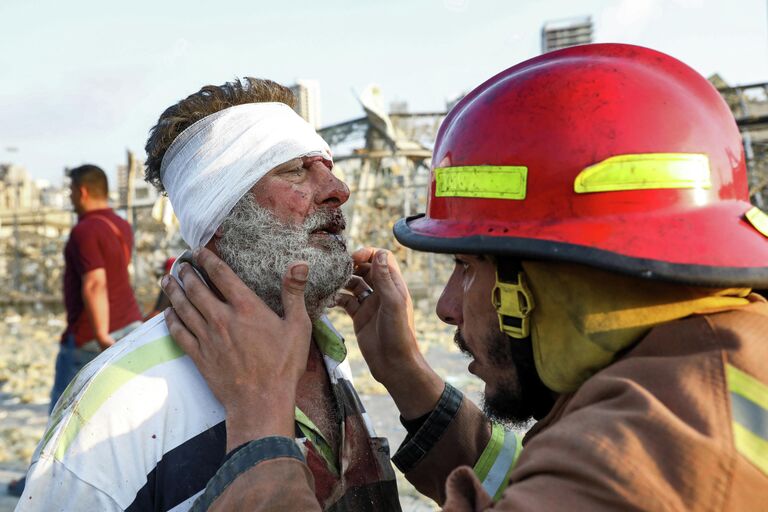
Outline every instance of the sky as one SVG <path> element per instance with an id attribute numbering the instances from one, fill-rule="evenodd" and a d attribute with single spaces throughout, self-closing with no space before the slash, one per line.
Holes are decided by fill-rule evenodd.
<path id="1" fill-rule="evenodd" d="M 241 76 L 269 78 L 288 85 L 299 79 L 319 80 L 323 126 L 363 115 L 355 95 L 371 82 L 380 85 L 385 101 L 407 101 L 410 111 L 444 111 L 445 102 L 483 82 L 493 74 L 540 53 L 540 31 L 544 22 L 577 16 L 591 16 L 595 25 L 594 42 L 623 42 L 651 47 L 679 58 L 707 77 L 716 72 L 733 85 L 768 81 L 768 0 L 490 0 L 286 1 L 226 0 L 205 3 L 192 0 L 137 0 L 126 2 L 71 0 L 0 0 L 0 161 L 24 165 L 33 177 L 60 184 L 64 168 L 92 162 L 103 167 L 112 178 L 130 148 L 142 159 L 148 132 L 164 109 L 209 83 L 217 85 Z"/>

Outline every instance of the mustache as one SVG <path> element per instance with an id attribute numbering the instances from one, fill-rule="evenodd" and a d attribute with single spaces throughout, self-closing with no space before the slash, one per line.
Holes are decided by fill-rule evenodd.
<path id="1" fill-rule="evenodd" d="M 462 353 L 473 358 L 474 358 L 474 354 L 470 351 L 466 343 L 466 341 L 459 329 L 457 329 L 454 334 L 454 340 L 453 338 L 454 343 L 459 349 Z"/>
<path id="2" fill-rule="evenodd" d="M 311 233 L 315 231 L 322 230 L 335 234 L 341 234 L 346 228 L 347 223 L 346 218 L 342 211 L 338 208 L 318 210 L 309 216 L 304 222 L 302 227 L 307 233 Z"/>

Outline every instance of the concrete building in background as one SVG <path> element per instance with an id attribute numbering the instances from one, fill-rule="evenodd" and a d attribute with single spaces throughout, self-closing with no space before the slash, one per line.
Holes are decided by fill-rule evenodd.
<path id="1" fill-rule="evenodd" d="M 30 177 L 25 167 L 14 164 L 6 163 L 0 165 L 0 211 L 23 210 L 29 210 L 40 206 L 38 190 L 34 182 Z"/>
<path id="2" fill-rule="evenodd" d="M 144 206 L 153 205 L 160 195 L 153 186 L 144 180 L 142 174 L 144 167 L 144 163 L 140 160 L 137 164 L 138 172 L 133 181 L 134 192 L 133 201 L 134 206 Z M 110 183 L 110 198 L 116 208 L 123 208 L 127 205 L 128 195 L 128 165 L 117 165 L 117 181 L 116 186 Z M 117 197 L 112 196 L 116 191 Z"/>
<path id="3" fill-rule="evenodd" d="M 593 41 L 593 25 L 591 17 L 587 17 L 573 18 L 548 22 L 543 25 L 541 32 L 541 52 L 545 53 L 553 50 L 590 43 Z"/>
<path id="4" fill-rule="evenodd" d="M 289 87 L 296 97 L 296 102 L 295 111 L 312 126 L 316 129 L 320 127 L 321 120 L 320 97 L 320 91 L 319 82 L 315 80 L 301 79 L 296 81 L 296 84 Z"/>
<path id="5" fill-rule="evenodd" d="M 67 187 L 57 187 L 53 185 L 47 180 L 39 179 L 35 181 L 39 196 L 40 207 L 58 210 L 70 210 L 72 207 L 69 197 L 69 191 Z"/>
<path id="6" fill-rule="evenodd" d="M 733 86 L 728 83 L 718 74 L 714 74 L 707 79 L 717 88 L 732 111 L 742 136 L 749 178 L 750 193 L 751 199 L 756 206 L 764 210 L 768 207 L 768 82 L 737 85 Z"/>

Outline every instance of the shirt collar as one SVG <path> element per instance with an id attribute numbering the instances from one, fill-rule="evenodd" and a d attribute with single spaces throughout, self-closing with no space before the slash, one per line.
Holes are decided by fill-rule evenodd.
<path id="1" fill-rule="evenodd" d="M 313 324 L 313 336 L 319 348 L 323 354 L 340 364 L 347 356 L 347 350 L 342 336 L 333 326 L 327 316 L 324 315 Z"/>

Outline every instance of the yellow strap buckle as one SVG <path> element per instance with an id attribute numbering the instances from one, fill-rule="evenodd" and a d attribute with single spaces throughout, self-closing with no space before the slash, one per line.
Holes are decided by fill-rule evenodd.
<path id="1" fill-rule="evenodd" d="M 517 282 L 500 281 L 497 270 L 496 277 L 496 284 L 492 292 L 492 302 L 497 311 L 501 331 L 514 338 L 522 339 L 530 336 L 530 314 L 534 307 L 533 297 L 527 285 L 523 271 L 517 273 Z"/>

